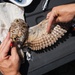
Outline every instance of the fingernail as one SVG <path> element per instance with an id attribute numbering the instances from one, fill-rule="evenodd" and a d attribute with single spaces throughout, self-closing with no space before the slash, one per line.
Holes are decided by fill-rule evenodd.
<path id="1" fill-rule="evenodd" d="M 13 43 L 12 44 L 11 42 L 10 47 L 13 47 Z"/>
<path id="2" fill-rule="evenodd" d="M 14 46 L 14 42 L 13 44 L 12 39 L 10 39 L 11 43 L 10 42 L 10 47 L 13 47 Z"/>

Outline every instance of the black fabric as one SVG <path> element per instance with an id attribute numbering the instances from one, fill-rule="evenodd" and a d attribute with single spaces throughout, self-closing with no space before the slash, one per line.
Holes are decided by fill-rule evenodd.
<path id="1" fill-rule="evenodd" d="M 47 13 L 54 7 L 60 5 L 71 3 L 75 3 L 75 0 L 49 0 L 49 2 L 45 11 L 42 10 L 43 5 L 45 1 L 46 0 L 36 0 L 38 1 L 34 0 L 33 1 L 29 6 L 25 7 L 25 14 L 26 20 L 29 26 L 31 26 L 35 25 L 41 21 L 41 20 L 45 18 Z"/>
<path id="2" fill-rule="evenodd" d="M 75 60 L 75 43 L 74 39 L 75 41 L 75 36 L 71 36 L 70 33 L 67 33 L 61 40 L 60 38 L 58 42 L 57 40 L 57 43 L 50 47 L 45 49 L 46 50 L 41 51 L 37 52 L 39 51 L 35 52 L 32 51 L 33 60 L 28 62 L 27 61 L 28 65 L 28 68 L 23 65 L 26 65 L 27 66 L 26 64 L 23 64 L 21 70 L 22 74 L 24 72 L 25 74 L 25 69 L 27 68 L 28 70 L 28 75 L 41 75 L 47 72 L 60 66 L 73 60 Z M 23 75 L 25 75 L 24 73 Z"/>
<path id="3" fill-rule="evenodd" d="M 43 51 L 39 51 L 35 52 L 32 51 L 33 60 L 28 62 L 28 68 L 26 67 L 27 69 L 26 70 L 28 69 L 27 75 L 41 75 L 60 66 L 71 61 L 75 59 L 75 45 L 74 47 L 75 41 L 74 42 L 75 37 L 75 33 L 74 35 L 75 31 L 74 33 L 70 33 L 72 32 L 70 30 L 61 40 L 60 38 L 58 42 L 57 40 L 57 43 L 52 46 L 47 48 Z M 38 1 L 34 0 L 32 3 L 32 4 L 25 8 L 25 12 L 26 22 L 27 22 L 29 26 L 33 26 L 37 24 L 46 17 L 47 13 L 53 8 L 51 7 L 57 6 L 62 4 L 63 6 L 63 4 L 74 3 L 75 1 L 75 0 L 63 0 L 65 1 L 59 0 L 54 0 L 56 1 L 52 0 L 49 0 L 49 3 L 45 11 L 42 10 L 42 5 L 44 0 L 40 0 L 42 1 L 38 0 Z M 22 74 L 25 75 L 25 67 L 22 66 L 21 71 Z"/>

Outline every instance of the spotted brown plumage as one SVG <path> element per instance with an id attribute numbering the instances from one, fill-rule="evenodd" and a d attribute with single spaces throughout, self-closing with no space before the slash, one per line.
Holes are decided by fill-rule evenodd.
<path id="1" fill-rule="evenodd" d="M 13 42 L 17 43 L 19 48 L 20 49 L 17 49 L 21 57 L 24 58 L 24 50 L 22 48 L 24 45 L 26 49 L 26 47 L 28 47 L 33 50 L 35 51 L 36 50 L 40 50 L 44 49 L 49 46 L 51 46 L 60 38 L 62 38 L 67 31 L 67 29 L 65 29 L 65 27 L 58 25 L 52 25 L 51 32 L 48 34 L 46 30 L 47 30 L 47 26 L 48 20 L 46 19 L 42 21 L 36 25 L 32 27 L 29 27 L 28 29 L 27 22 L 26 24 L 24 16 L 24 12 L 23 8 L 21 8 L 11 3 L 0 3 L 0 41 L 2 42 L 6 36 L 9 30 L 10 34 L 10 36 Z"/>
<path id="2" fill-rule="evenodd" d="M 24 12 L 23 8 L 21 8 L 11 3 L 0 3 L 0 37 L 1 43 L 5 37 L 6 36 L 8 31 L 10 31 L 10 36 L 13 41 L 13 42 L 17 42 L 17 44 L 20 44 L 22 46 L 26 46 L 33 50 L 40 50 L 52 45 L 60 38 L 62 38 L 67 31 L 65 28 L 65 27 L 58 25 L 52 25 L 51 32 L 48 34 L 46 30 L 47 30 L 47 26 L 48 20 L 46 19 L 42 21 L 36 25 L 28 28 L 27 24 L 24 19 Z M 9 7 L 10 5 L 10 9 Z"/>
<path id="3" fill-rule="evenodd" d="M 27 38 L 28 34 L 28 27 L 25 21 L 21 19 L 15 19 L 11 24 L 11 26 L 9 30 L 10 34 L 10 37 L 14 43 L 15 42 L 22 44 Z"/>
<path id="4" fill-rule="evenodd" d="M 38 24 L 32 27 L 28 28 L 27 24 L 24 20 L 20 19 L 17 19 L 12 22 L 14 23 L 11 23 L 11 26 L 9 32 L 10 30 L 11 37 L 14 42 L 19 42 L 17 43 L 22 42 L 26 41 L 25 42 L 23 45 L 28 47 L 33 50 L 38 50 L 45 49 L 43 48 L 53 45 L 60 37 L 61 39 L 63 35 L 64 37 L 64 35 L 67 31 L 67 30 L 63 28 L 59 25 L 53 25 L 53 27 L 51 29 L 51 33 L 47 33 L 46 28 L 47 30 L 47 26 L 48 20 L 46 19 L 42 21 Z"/>

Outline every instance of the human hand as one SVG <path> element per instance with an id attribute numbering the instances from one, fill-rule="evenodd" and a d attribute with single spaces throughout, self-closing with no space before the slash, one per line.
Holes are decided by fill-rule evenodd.
<path id="1" fill-rule="evenodd" d="M 47 15 L 48 23 L 47 31 L 49 34 L 51 26 L 51 25 L 55 23 L 61 22 L 66 23 L 72 20 L 75 16 L 75 4 L 65 4 L 67 5 L 62 5 L 54 7 L 51 11 L 51 13 L 50 11 Z"/>
<path id="2" fill-rule="evenodd" d="M 14 47 L 10 48 L 10 45 L 12 41 L 10 38 L 9 32 L 7 36 L 0 46 L 0 70 L 3 75 L 22 75 L 19 73 L 20 63 L 20 59 L 18 54 L 17 51 L 16 47 Z M 9 56 L 8 54 L 9 50 L 11 54 Z"/>

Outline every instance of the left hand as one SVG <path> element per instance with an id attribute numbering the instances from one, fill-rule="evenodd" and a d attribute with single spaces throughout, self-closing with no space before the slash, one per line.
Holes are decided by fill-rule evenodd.
<path id="1" fill-rule="evenodd" d="M 20 59 L 18 54 L 17 51 L 16 47 L 14 47 L 10 48 L 10 45 L 12 41 L 10 38 L 9 32 L 7 36 L 0 46 L 0 70 L 3 75 L 20 75 L 19 71 L 20 65 Z M 9 50 L 11 54 L 9 56 L 8 54 Z"/>

